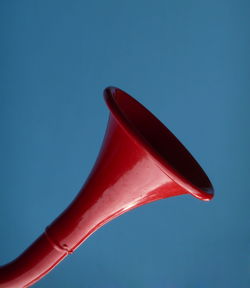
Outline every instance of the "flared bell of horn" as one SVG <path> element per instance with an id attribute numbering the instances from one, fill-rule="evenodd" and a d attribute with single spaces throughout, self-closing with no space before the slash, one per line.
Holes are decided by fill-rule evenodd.
<path id="1" fill-rule="evenodd" d="M 184 194 L 190 194 L 202 200 L 210 200 L 213 196 L 213 188 L 205 173 L 196 161 L 186 149 L 166 127 L 142 105 L 122 90 L 110 86 L 104 92 L 104 96 L 111 113 L 101 149 L 95 165 L 86 182 L 75 199 L 69 206 L 46 230 L 21 256 L 11 263 L 0 268 L 0 287 L 28 287 L 40 279 L 52 269 L 65 257 L 74 250 L 95 231 L 103 225 L 118 216 L 134 208 L 150 202 L 169 197 Z"/>

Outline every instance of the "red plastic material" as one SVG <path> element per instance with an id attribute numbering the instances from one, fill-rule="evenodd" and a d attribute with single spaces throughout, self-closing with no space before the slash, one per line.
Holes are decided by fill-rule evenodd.
<path id="1" fill-rule="evenodd" d="M 104 90 L 105 100 L 111 112 L 107 129 L 103 144 L 95 165 L 85 184 L 73 202 L 69 206 L 24 253 L 12 262 L 0 268 L 0 287 L 29 287 L 40 279 L 56 266 L 62 259 L 72 252 L 95 231 L 103 225 L 118 216 L 130 210 L 147 203 L 169 197 L 189 193 L 202 200 L 210 200 L 213 196 L 213 188 L 207 176 L 191 155 L 170 131 L 144 107 L 129 95 L 117 88 L 110 87 Z"/>

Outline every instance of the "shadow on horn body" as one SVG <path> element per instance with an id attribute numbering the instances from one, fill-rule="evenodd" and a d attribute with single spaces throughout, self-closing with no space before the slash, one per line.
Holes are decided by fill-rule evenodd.
<path id="1" fill-rule="evenodd" d="M 118 88 L 110 87 L 104 90 L 104 98 L 111 113 L 106 132 L 100 152 L 92 171 L 78 195 L 68 207 L 23 254 L 10 263 L 0 267 L 0 287 L 29 287 L 44 276 L 69 254 L 73 251 L 95 231 L 103 225 L 116 217 L 130 210 L 150 202 L 169 197 L 184 194 L 191 194 L 197 198 L 207 201 L 213 197 L 213 187 L 205 173 L 196 161 L 180 142 L 158 119 L 136 100 Z"/>

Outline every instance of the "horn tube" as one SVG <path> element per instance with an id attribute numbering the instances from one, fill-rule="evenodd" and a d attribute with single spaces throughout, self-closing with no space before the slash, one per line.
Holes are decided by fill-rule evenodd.
<path id="1" fill-rule="evenodd" d="M 29 287 L 43 277 L 68 255 L 73 252 L 94 232 L 99 228 L 116 217 L 130 210 L 153 201 L 184 194 L 188 194 L 205 201 L 212 199 L 213 195 L 213 187 L 208 177 L 193 157 L 174 135 L 151 113 L 142 105 L 122 90 L 114 87 L 104 89 L 104 98 L 110 111 L 110 115 L 104 140 L 95 164 L 88 178 L 73 202 L 46 228 L 44 233 L 28 248 L 20 256 L 10 263 L 0 267 L 0 287 Z"/>

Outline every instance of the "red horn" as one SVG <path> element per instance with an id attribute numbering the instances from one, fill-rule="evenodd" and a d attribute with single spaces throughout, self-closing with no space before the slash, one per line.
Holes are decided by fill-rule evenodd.
<path id="1" fill-rule="evenodd" d="M 105 100 L 111 112 L 105 137 L 98 157 L 94 167 L 89 177 L 77 196 L 69 206 L 22 255 L 7 265 L 0 267 L 0 287 L 29 287 L 44 276 L 69 254 L 76 250 L 82 242 L 86 240 L 91 234 L 103 225 L 118 216 L 130 210 L 150 202 L 169 197 L 188 193 L 202 200 L 209 201 L 213 196 L 213 190 L 212 185 L 205 173 L 196 161 L 186 149 L 166 127 L 144 107 L 129 95 L 119 89 L 111 87 L 104 90 Z"/>

